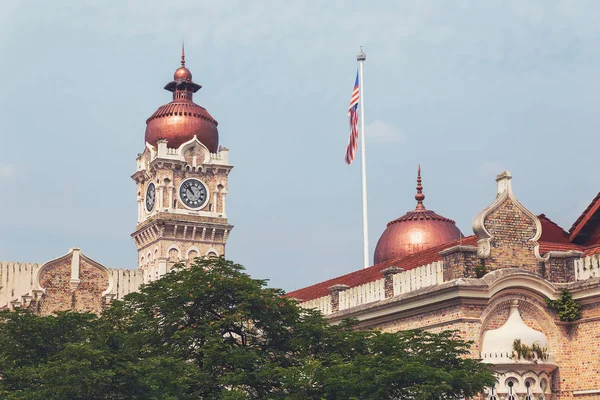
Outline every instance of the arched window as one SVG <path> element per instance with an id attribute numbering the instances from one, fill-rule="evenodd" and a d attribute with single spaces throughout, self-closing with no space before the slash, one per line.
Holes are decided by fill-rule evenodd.
<path id="1" fill-rule="evenodd" d="M 195 250 L 190 250 L 188 253 L 188 262 L 187 260 L 188 265 L 192 264 L 195 260 L 196 257 L 198 257 L 198 252 Z"/>
<path id="2" fill-rule="evenodd" d="M 540 386 L 542 393 L 546 393 L 546 391 L 548 387 L 548 383 L 546 379 L 541 379 L 540 382 Z M 544 394 L 541 394 L 538 400 L 545 400 L 545 398 Z"/>
<path id="3" fill-rule="evenodd" d="M 507 400 L 518 400 L 515 394 L 515 389 L 516 385 L 514 381 L 513 380 L 509 380 L 507 383 L 508 391 L 508 395 Z"/>
<path id="4" fill-rule="evenodd" d="M 526 393 L 525 400 L 535 400 L 532 394 L 532 389 L 534 385 L 535 382 L 533 380 L 529 379 L 525 381 Z"/>
<path id="5" fill-rule="evenodd" d="M 491 387 L 489 396 L 488 396 L 487 400 L 498 400 L 496 393 L 496 390 L 494 385 L 493 387 Z"/>
<path id="6" fill-rule="evenodd" d="M 179 252 L 176 248 L 171 248 L 168 253 L 169 261 L 172 263 L 176 263 L 180 261 L 180 257 Z"/>

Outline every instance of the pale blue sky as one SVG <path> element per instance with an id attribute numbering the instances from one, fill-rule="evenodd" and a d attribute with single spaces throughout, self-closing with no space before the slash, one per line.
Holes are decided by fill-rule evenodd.
<path id="1" fill-rule="evenodd" d="M 135 185 L 129 176 L 134 172 L 136 154 L 143 150 L 145 119 L 171 98 L 162 88 L 177 67 L 181 40 L 186 40 L 187 65 L 203 88 L 194 98 L 218 120 L 221 143 L 229 148 L 234 169 L 230 177 L 228 214 L 235 227 L 228 243 L 228 257 L 244 264 L 253 276 L 271 279 L 271 284 L 290 290 L 362 268 L 360 161 L 348 167 L 343 162 L 348 133 L 346 112 L 356 70 L 355 55 L 362 44 L 367 55 L 365 81 L 371 253 L 387 222 L 414 208 L 415 167 L 422 163 L 426 207 L 455 220 L 463 233 L 470 235 L 472 218 L 495 198 L 495 174 L 509 168 L 517 197 L 535 213 L 544 213 L 567 229 L 600 189 L 598 166 L 600 83 L 600 1 L 374 1 L 370 2 L 324 1 L 200 1 L 196 0 L 42 1 L 3 0 L 0 11 L 0 259 L 43 263 L 77 245 L 89 256 L 109 267 L 135 268 L 137 251 L 130 237 L 136 222 Z"/>

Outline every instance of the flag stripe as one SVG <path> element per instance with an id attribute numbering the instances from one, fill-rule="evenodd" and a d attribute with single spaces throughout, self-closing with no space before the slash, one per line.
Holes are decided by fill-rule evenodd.
<path id="1" fill-rule="evenodd" d="M 353 92 L 352 93 L 348 112 L 349 118 L 350 131 L 350 135 L 349 142 L 347 146 L 345 160 L 348 165 L 354 160 L 356 154 L 358 138 L 358 113 L 359 91 L 359 81 L 358 70 L 357 73 Z"/>

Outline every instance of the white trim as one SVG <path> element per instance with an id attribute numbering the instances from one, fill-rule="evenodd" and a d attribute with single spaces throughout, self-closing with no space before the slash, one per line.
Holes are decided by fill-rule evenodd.
<path id="1" fill-rule="evenodd" d="M 164 208 L 157 211 L 161 213 L 180 214 L 185 215 L 204 216 L 214 218 L 225 218 L 223 213 L 219 213 L 212 211 L 207 211 L 188 209 L 172 208 L 168 209 Z M 179 201 L 179 197 L 177 200 Z"/>
<path id="2" fill-rule="evenodd" d="M 206 207 L 210 199 L 210 195 L 209 186 L 202 180 L 196 177 L 189 177 L 180 181 L 177 188 L 177 196 L 182 206 L 191 211 L 199 211 Z M 206 191 L 207 196 L 204 202 L 201 206 L 194 208 L 188 206 L 183 200 L 180 195 L 180 189 L 183 184 L 190 180 L 195 180 L 201 183 L 204 187 Z"/>
<path id="3" fill-rule="evenodd" d="M 573 391 L 572 394 L 576 396 L 577 395 L 597 394 L 600 394 L 600 389 L 590 389 L 588 390 L 581 390 Z"/>
<path id="4" fill-rule="evenodd" d="M 523 272 L 519 271 L 519 272 L 500 278 L 489 283 L 489 298 L 491 298 L 500 292 L 507 289 L 525 289 L 529 292 L 532 292 L 547 298 L 553 299 L 557 299 L 558 288 L 546 280 L 530 273 Z"/>
<path id="5" fill-rule="evenodd" d="M 199 145 L 205 149 L 204 158 L 203 160 L 196 160 L 196 169 L 203 169 L 202 166 L 209 163 L 210 159 L 210 150 L 203 143 L 198 140 L 195 135 L 194 138 L 182 144 L 178 149 L 182 159 L 185 161 L 185 153 L 188 148 L 194 146 Z M 194 165 L 188 163 L 189 168 L 194 168 Z"/>
<path id="6" fill-rule="evenodd" d="M 182 252 L 178 246 L 174 244 L 172 244 L 166 249 L 166 253 L 165 255 L 169 260 L 169 255 L 168 255 L 171 249 L 176 249 L 181 257 L 182 253 Z"/>
<path id="7" fill-rule="evenodd" d="M 199 257 L 201 253 L 200 250 L 195 246 L 193 246 L 189 248 L 186 253 L 186 259 L 189 259 L 189 255 L 191 251 L 196 251 Z"/>
<path id="8" fill-rule="evenodd" d="M 205 257 L 206 256 L 208 256 L 211 252 L 215 254 L 216 254 L 217 257 L 220 257 L 220 255 L 218 251 L 212 247 L 210 248 L 206 251 Z"/>

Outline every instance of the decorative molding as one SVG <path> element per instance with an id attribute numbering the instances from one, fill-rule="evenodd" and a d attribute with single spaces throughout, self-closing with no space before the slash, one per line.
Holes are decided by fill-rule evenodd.
<path id="1" fill-rule="evenodd" d="M 385 276 L 392 275 L 406 271 L 402 268 L 397 266 L 392 266 L 382 270 L 381 273 Z"/>
<path id="2" fill-rule="evenodd" d="M 350 288 L 350 286 L 343 284 L 336 284 L 329 287 L 328 286 L 328 290 L 332 293 L 338 292 L 346 290 Z"/>
<path id="3" fill-rule="evenodd" d="M 599 394 L 600 394 L 600 389 L 591 389 L 587 390 L 575 390 L 571 393 L 575 396 L 580 395 Z"/>
<path id="4" fill-rule="evenodd" d="M 474 246 L 462 245 L 457 245 L 443 250 L 438 253 L 443 256 L 444 256 L 460 252 L 474 253 L 478 253 L 478 248 Z"/>

